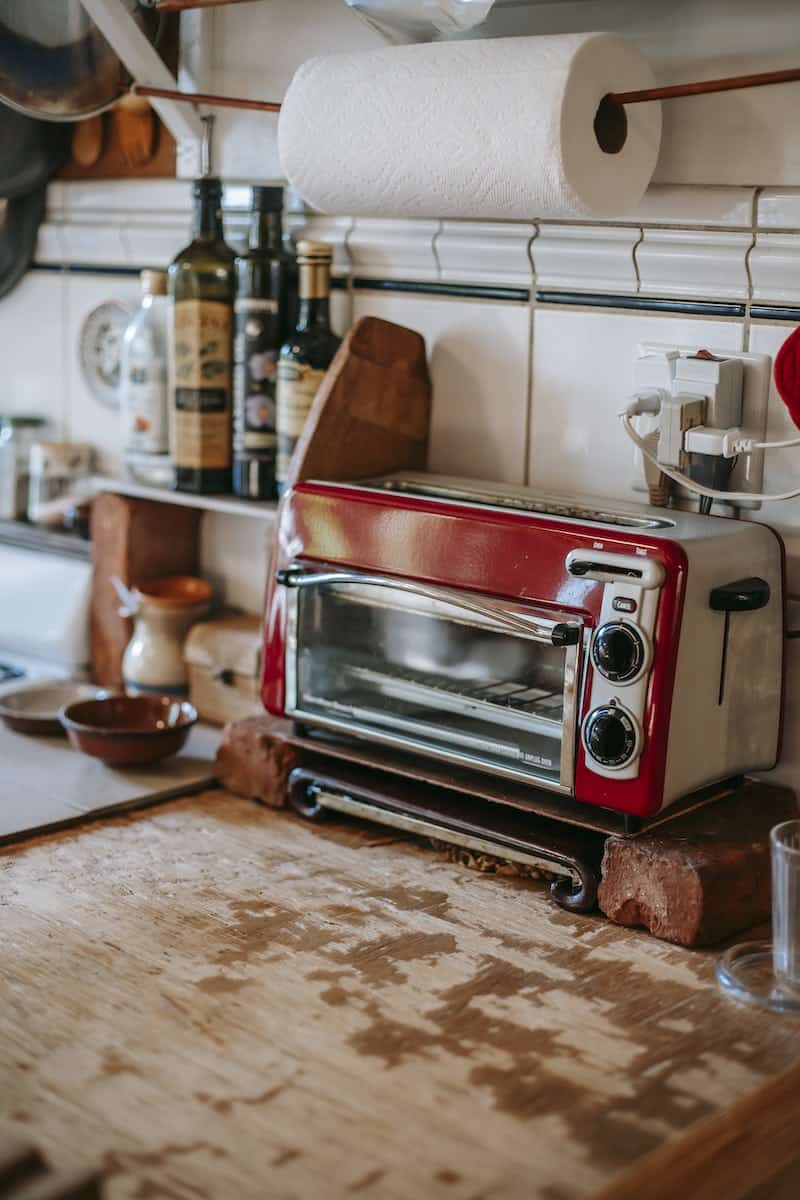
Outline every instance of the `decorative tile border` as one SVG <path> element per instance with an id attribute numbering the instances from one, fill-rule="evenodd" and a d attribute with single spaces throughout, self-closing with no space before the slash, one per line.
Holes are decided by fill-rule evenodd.
<path id="1" fill-rule="evenodd" d="M 753 301 L 779 301 L 791 304 L 800 302 L 800 235 L 789 233 L 758 233 L 749 260 Z"/>
<path id="2" fill-rule="evenodd" d="M 754 319 L 795 320 L 794 305 L 800 305 L 800 189 L 764 190 L 757 200 L 754 188 L 651 188 L 634 215 L 647 223 L 425 221 L 327 216 L 302 212 L 297 196 L 288 188 L 286 222 L 293 235 L 328 241 L 334 246 L 334 278 L 336 286 L 456 297 L 507 303 L 528 303 L 535 276 L 538 302 L 738 316 L 750 301 Z M 40 229 L 35 263 L 40 269 L 127 273 L 168 263 L 189 237 L 192 201 L 190 183 L 180 180 L 56 182 L 49 187 L 47 217 Z M 251 186 L 244 183 L 224 186 L 226 235 L 234 246 L 246 231 Z M 755 232 L 751 224 L 755 210 L 763 228 Z M 702 228 L 679 225 L 690 220 L 704 223 Z M 795 222 L 795 233 L 784 229 L 784 222 Z"/>
<path id="3" fill-rule="evenodd" d="M 480 222 L 444 220 L 434 242 L 434 251 L 438 260 L 440 280 L 445 283 L 462 283 L 494 286 L 501 285 L 530 288 L 533 274 L 529 250 L 538 230 L 534 223 L 500 222 Z"/>
<path id="4" fill-rule="evenodd" d="M 434 248 L 434 240 L 441 228 L 441 221 L 367 218 L 358 217 L 353 223 L 347 237 L 347 245 L 353 273 L 361 278 L 435 280 L 439 279 L 439 268 Z"/>
<path id="5" fill-rule="evenodd" d="M 707 186 L 703 187 L 652 184 L 636 208 L 623 215 L 623 220 L 642 226 L 720 227 L 750 229 L 753 223 L 756 189 L 752 187 Z"/>
<path id="6" fill-rule="evenodd" d="M 757 224 L 759 229 L 773 229 L 800 230 L 800 188 L 769 189 L 765 188 L 759 193 L 757 208 Z"/>
<path id="7" fill-rule="evenodd" d="M 638 284 L 633 250 L 642 236 L 639 227 L 560 224 L 543 222 L 531 247 L 531 252 L 537 287 L 544 289 L 595 292 L 636 293 Z"/>
<path id="8" fill-rule="evenodd" d="M 636 247 L 635 258 L 639 279 L 639 291 L 644 294 L 748 300 L 747 256 L 753 242 L 753 235 L 749 232 L 674 229 L 645 229 L 640 244 Z"/>

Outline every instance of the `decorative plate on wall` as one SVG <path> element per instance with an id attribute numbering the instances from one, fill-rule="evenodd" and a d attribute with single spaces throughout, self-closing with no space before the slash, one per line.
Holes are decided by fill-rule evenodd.
<path id="1" fill-rule="evenodd" d="M 84 379 L 94 398 L 107 407 L 115 409 L 119 407 L 118 389 L 120 374 L 120 354 L 122 337 L 132 315 L 132 309 L 120 302 L 111 300 L 103 303 L 89 312 L 82 325 L 79 342 L 79 354 Z"/>

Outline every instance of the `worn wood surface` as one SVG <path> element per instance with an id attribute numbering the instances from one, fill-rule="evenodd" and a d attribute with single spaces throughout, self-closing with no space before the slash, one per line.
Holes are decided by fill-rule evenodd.
<path id="1" fill-rule="evenodd" d="M 577 1200 L 624 1182 L 627 1171 L 791 1065 L 800 1053 L 800 1023 L 735 1006 L 716 991 L 713 954 L 681 949 L 592 917 L 577 917 L 557 909 L 536 882 L 487 878 L 445 861 L 415 843 L 343 821 L 317 827 L 219 791 L 7 850 L 0 858 L 0 1115 L 21 1138 L 35 1140 L 58 1169 L 105 1166 L 110 1200 L 204 1197 L 314 1198 Z M 746 1194 L 733 1178 L 726 1200 Z"/>

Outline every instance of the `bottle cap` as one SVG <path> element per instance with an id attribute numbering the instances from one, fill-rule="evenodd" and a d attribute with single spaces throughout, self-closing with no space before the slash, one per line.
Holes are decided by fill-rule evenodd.
<path id="1" fill-rule="evenodd" d="M 145 269 L 140 272 L 140 283 L 142 295 L 165 295 L 167 292 L 167 274 L 164 270 L 150 269 Z"/>
<path id="2" fill-rule="evenodd" d="M 283 206 L 284 189 L 279 186 L 268 186 L 254 185 L 251 190 L 251 206 L 253 210 L 264 212 L 282 212 Z"/>
<path id="3" fill-rule="evenodd" d="M 299 262 L 331 262 L 333 255 L 333 245 L 324 242 L 301 240 L 297 245 L 297 257 Z"/>

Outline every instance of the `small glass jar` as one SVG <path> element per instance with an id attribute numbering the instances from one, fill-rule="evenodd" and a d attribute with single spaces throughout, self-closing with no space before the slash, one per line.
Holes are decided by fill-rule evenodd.
<path id="1" fill-rule="evenodd" d="M 45 417 L 30 415 L 9 415 L 0 418 L 0 519 L 9 520 L 24 518 L 27 510 L 29 479 L 29 461 L 31 445 L 46 433 L 48 421 Z"/>
<path id="2" fill-rule="evenodd" d="M 33 523 L 49 525 L 60 525 L 63 520 L 63 514 L 68 505 L 67 498 L 83 499 L 88 489 L 93 454 L 92 447 L 86 444 L 63 442 L 35 442 L 30 448 L 30 474 L 28 500 L 28 518 Z"/>

